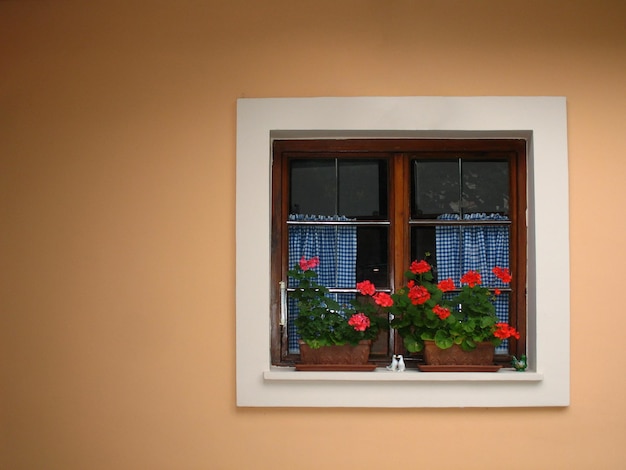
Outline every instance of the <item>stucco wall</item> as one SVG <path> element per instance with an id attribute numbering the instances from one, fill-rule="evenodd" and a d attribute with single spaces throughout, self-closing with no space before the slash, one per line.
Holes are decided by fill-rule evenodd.
<path id="1" fill-rule="evenodd" d="M 621 308 L 624 218 L 626 71 L 626 8 L 622 1 L 383 1 L 137 1 L 4 1 L 0 3 L 0 460 L 1 469 L 156 469 L 341 468 L 381 469 L 399 465 L 478 468 L 623 468 L 626 463 L 626 418 L 623 332 L 626 324 Z M 572 321 L 571 407 L 564 409 L 239 409 L 235 408 L 234 337 L 235 105 L 238 97 L 323 96 L 365 96 L 371 95 L 566 95 L 569 121 Z"/>

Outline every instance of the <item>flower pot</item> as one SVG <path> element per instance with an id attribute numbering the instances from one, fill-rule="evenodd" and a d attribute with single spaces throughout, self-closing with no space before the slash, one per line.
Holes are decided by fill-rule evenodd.
<path id="1" fill-rule="evenodd" d="M 315 349 L 307 345 L 304 341 L 300 341 L 300 348 L 301 362 L 305 364 L 324 364 L 341 365 L 345 364 L 356 365 L 360 365 L 367 364 L 370 352 L 371 340 L 362 340 L 355 346 L 348 344 L 339 346 L 335 345 L 331 346 L 325 346 Z"/>
<path id="2" fill-rule="evenodd" d="M 446 365 L 459 365 L 463 366 L 474 365 L 486 365 L 491 366 L 494 362 L 494 354 L 495 348 L 493 344 L 489 342 L 480 342 L 475 349 L 471 351 L 465 351 L 459 346 L 455 344 L 451 347 L 447 349 L 441 349 L 436 345 L 434 341 L 424 341 L 424 360 L 427 365 L 435 365 L 439 366 Z"/>

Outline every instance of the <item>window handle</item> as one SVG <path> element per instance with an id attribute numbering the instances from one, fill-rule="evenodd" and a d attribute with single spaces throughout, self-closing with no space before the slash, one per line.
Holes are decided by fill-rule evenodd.
<path id="1" fill-rule="evenodd" d="M 287 322 L 287 289 L 286 284 L 283 280 L 279 282 L 280 288 L 280 326 L 285 327 Z"/>

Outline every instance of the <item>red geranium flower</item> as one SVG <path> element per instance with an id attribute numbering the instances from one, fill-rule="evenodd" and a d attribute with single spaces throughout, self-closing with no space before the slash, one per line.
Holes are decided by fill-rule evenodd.
<path id="1" fill-rule="evenodd" d="M 417 261 L 413 261 L 410 266 L 410 271 L 415 274 L 422 274 L 427 272 L 431 270 L 431 266 L 424 260 L 422 260 L 418 262 Z"/>
<path id="2" fill-rule="evenodd" d="M 319 265 L 319 257 L 316 256 L 308 260 L 303 256 L 302 256 L 299 263 L 301 269 L 304 271 L 315 268 Z"/>
<path id="3" fill-rule="evenodd" d="M 362 313 L 358 313 L 353 315 L 352 315 L 348 321 L 348 324 L 353 327 L 357 331 L 365 331 L 370 325 L 370 320 L 367 316 Z"/>
<path id="4" fill-rule="evenodd" d="M 373 296 L 377 305 L 384 307 L 389 307 L 393 306 L 393 300 L 390 295 L 384 292 L 379 292 Z"/>
<path id="5" fill-rule="evenodd" d="M 409 289 L 408 296 L 409 298 L 414 305 L 420 305 L 424 303 L 431 298 L 429 291 L 425 287 L 418 285 L 414 285 Z"/>
<path id="6" fill-rule="evenodd" d="M 376 289 L 375 290 L 375 285 L 368 280 L 364 280 L 364 281 L 357 283 L 356 286 L 359 291 L 362 295 L 368 295 L 370 296 L 374 294 Z"/>
<path id="7" fill-rule="evenodd" d="M 492 271 L 495 276 L 503 282 L 508 284 L 512 279 L 512 277 L 510 273 L 509 268 L 502 268 L 497 266 L 492 269 Z"/>
<path id="8" fill-rule="evenodd" d="M 437 305 L 433 308 L 433 312 L 442 320 L 444 320 L 449 317 L 451 313 L 449 309 L 447 308 L 442 307 L 439 305 Z"/>
<path id="9" fill-rule="evenodd" d="M 498 323 L 494 326 L 496 326 L 496 330 L 493 335 L 498 338 L 503 340 L 512 337 L 519 339 L 520 335 L 518 331 L 506 323 Z"/>
<path id="10" fill-rule="evenodd" d="M 468 284 L 470 288 L 476 285 L 480 285 L 482 281 L 481 280 L 481 276 L 479 272 L 473 270 L 469 270 L 461 279 L 461 283 L 464 284 Z"/>
<path id="11" fill-rule="evenodd" d="M 440 281 L 437 286 L 443 292 L 447 292 L 455 289 L 454 281 L 451 278 Z"/>

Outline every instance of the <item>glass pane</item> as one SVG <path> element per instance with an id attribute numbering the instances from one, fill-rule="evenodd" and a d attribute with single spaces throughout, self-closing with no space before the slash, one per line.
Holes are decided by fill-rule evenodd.
<path id="1" fill-rule="evenodd" d="M 299 354 L 299 336 L 295 324 L 295 320 L 299 314 L 295 299 L 288 297 L 288 346 L 290 354 Z M 389 353 L 390 349 L 389 344 L 389 336 L 386 332 L 382 331 L 377 339 L 373 341 L 370 353 L 373 358 L 377 358 L 386 357 Z M 358 297 L 363 301 L 366 301 L 364 297 L 354 293 L 332 293 L 327 295 L 342 305 L 349 306 L 352 300 Z M 370 302 L 373 299 L 369 298 Z M 383 313 L 382 315 L 387 315 Z"/>
<path id="2" fill-rule="evenodd" d="M 441 214 L 459 213 L 460 190 L 459 185 L 459 166 L 458 159 L 452 160 L 414 160 L 412 167 L 413 179 L 411 205 L 411 215 L 412 219 L 434 218 Z"/>
<path id="3" fill-rule="evenodd" d="M 509 169 L 507 161 L 466 161 L 462 163 L 462 180 L 463 184 L 462 199 L 462 209 L 464 214 L 473 213 L 497 213 L 509 215 Z"/>
<path id="4" fill-rule="evenodd" d="M 411 227 L 411 260 L 427 259 L 433 267 L 435 278 L 439 281 L 450 278 L 458 285 L 462 275 L 470 270 L 475 270 L 481 273 L 483 285 L 496 288 L 508 287 L 497 279 L 491 270 L 497 266 L 504 268 L 509 266 L 509 226 L 460 226 L 442 225 L 434 227 Z M 430 252 L 430 258 L 425 257 Z"/>
<path id="5" fill-rule="evenodd" d="M 375 284 L 377 288 L 390 288 L 388 254 L 388 227 L 358 227 L 357 232 L 357 282 L 365 280 L 369 280 Z"/>
<path id="6" fill-rule="evenodd" d="M 288 304 L 288 319 L 287 323 L 288 337 L 288 346 L 290 354 L 299 354 L 299 342 L 300 336 L 299 336 L 295 325 L 295 321 L 299 313 L 297 302 L 292 296 L 288 296 L 287 306 Z M 352 300 L 357 297 L 355 293 L 330 293 L 326 295 L 341 305 L 349 306 Z"/>
<path id="7" fill-rule="evenodd" d="M 380 218 L 387 218 L 388 211 L 387 204 L 387 165 L 385 160 L 364 160 L 344 159 L 338 161 L 339 187 L 339 214 L 351 217 Z"/>
<path id="8" fill-rule="evenodd" d="M 305 159 L 291 161 L 290 170 L 290 213 L 295 214 L 324 215 L 337 215 L 336 201 L 337 197 L 337 184 L 335 159 Z"/>
<path id="9" fill-rule="evenodd" d="M 436 227 L 424 227 L 420 226 L 411 228 L 411 234 L 410 249 L 411 261 L 424 259 L 430 263 L 433 267 L 433 274 L 436 280 L 437 278 L 437 268 L 438 262 L 437 255 L 436 232 Z M 407 270 L 409 266 L 403 267 L 402 273 Z M 446 227 L 458 231 L 458 227 Z"/>
<path id="10" fill-rule="evenodd" d="M 510 321 L 509 311 L 510 307 L 510 295 L 506 292 L 501 292 L 496 298 L 495 304 L 496 310 L 496 315 L 500 322 L 509 323 Z M 508 351 L 508 340 L 504 340 L 501 345 L 496 348 L 496 354 L 506 354 Z"/>
<path id="11" fill-rule="evenodd" d="M 357 230 L 356 226 L 340 225 L 290 225 L 289 230 L 289 239 L 288 252 L 290 269 L 297 265 L 302 257 L 309 259 L 319 257 L 319 264 L 314 270 L 318 274 L 317 282 L 329 288 L 354 288 L 356 281 L 357 249 Z M 295 287 L 295 280 L 290 278 L 289 287 Z"/>
<path id="12" fill-rule="evenodd" d="M 496 226 L 484 225 L 480 226 L 462 226 L 460 232 L 461 247 L 460 254 L 461 258 L 460 269 L 460 275 L 470 270 L 475 270 L 481 273 L 483 286 L 492 287 L 506 287 L 493 274 L 492 269 L 497 266 L 502 268 L 509 267 L 510 230 L 508 226 Z M 446 243 L 451 243 L 453 239 L 446 234 Z"/>

